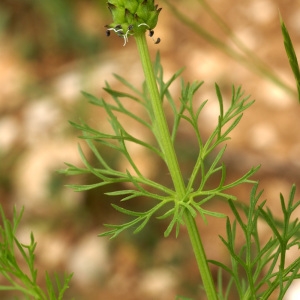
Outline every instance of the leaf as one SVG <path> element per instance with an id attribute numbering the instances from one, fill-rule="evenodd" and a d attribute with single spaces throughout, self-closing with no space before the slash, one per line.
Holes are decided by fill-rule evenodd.
<path id="1" fill-rule="evenodd" d="M 104 88 L 105 91 L 108 92 L 111 96 L 116 97 L 128 98 L 133 100 L 139 103 L 141 103 L 140 99 L 135 97 L 130 94 L 124 92 L 120 92 L 115 90 L 113 90 L 109 88 Z"/>
<path id="2" fill-rule="evenodd" d="M 223 104 L 223 100 L 221 92 L 219 87 L 215 82 L 215 86 L 217 97 L 219 102 L 220 114 L 220 118 L 223 119 L 224 111 Z"/>
<path id="3" fill-rule="evenodd" d="M 122 83 L 130 89 L 141 97 L 143 97 L 143 94 L 138 90 L 130 83 L 125 79 L 117 74 L 113 73 L 115 74 L 113 74 L 115 78 L 116 78 Z"/>
<path id="4" fill-rule="evenodd" d="M 90 103 L 101 107 L 103 108 L 107 107 L 112 111 L 116 111 L 123 114 L 128 116 L 149 129 L 151 128 L 151 126 L 146 120 L 139 117 L 133 112 L 125 108 L 121 101 L 119 101 L 117 96 L 114 96 L 113 98 L 117 104 L 117 106 L 110 104 L 106 103 L 104 99 L 99 99 L 92 95 L 88 93 L 82 91 L 83 96 L 84 96 L 88 99 Z M 136 98 L 132 96 L 133 100 L 137 101 L 141 104 L 143 103 Z"/>
<path id="5" fill-rule="evenodd" d="M 117 211 L 127 215 L 133 216 L 137 216 L 142 217 L 146 215 L 146 213 L 141 212 L 137 212 L 129 210 L 126 209 L 114 204 L 111 204 L 113 208 L 117 210 Z"/>
<path id="6" fill-rule="evenodd" d="M 33 233 L 30 234 L 30 244 L 26 245 L 20 243 L 16 236 L 17 229 L 24 211 L 24 207 L 19 214 L 14 207 L 12 222 L 6 218 L 2 207 L 0 204 L 0 216 L 3 223 L 3 228 L 0 224 L 0 231 L 2 239 L 0 238 L 0 273 L 10 283 L 6 285 L 0 284 L 0 291 L 17 291 L 24 296 L 24 299 L 55 300 L 61 300 L 64 292 L 68 287 L 68 283 L 72 276 L 66 277 L 63 285 L 59 284 L 58 277 L 56 277 L 57 288 L 54 288 L 47 273 L 45 278 L 47 290 L 49 296 L 47 297 L 42 288 L 37 284 L 37 270 L 35 270 L 35 257 L 34 253 L 36 246 Z M 58 298 L 55 293 L 59 294 Z"/>
<path id="7" fill-rule="evenodd" d="M 180 69 L 174 74 L 173 75 L 167 82 L 162 85 L 162 90 L 160 91 L 162 99 L 166 93 L 167 93 L 168 89 L 173 82 L 181 75 L 184 69 L 185 68 L 182 68 Z"/>
<path id="8" fill-rule="evenodd" d="M 281 16 L 280 15 L 280 20 L 282 33 L 284 41 L 285 50 L 289 60 L 290 65 L 294 75 L 296 82 L 298 94 L 298 100 L 300 104 L 300 73 L 299 66 L 296 54 L 288 31 L 285 25 Z"/>

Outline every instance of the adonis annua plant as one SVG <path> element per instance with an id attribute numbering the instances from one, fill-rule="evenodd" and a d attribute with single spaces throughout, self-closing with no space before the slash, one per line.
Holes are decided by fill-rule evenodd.
<path id="1" fill-rule="evenodd" d="M 276 220 L 264 202 L 257 204 L 261 194 L 256 182 L 250 178 L 259 168 L 254 167 L 241 177 L 230 183 L 226 181 L 226 166 L 221 162 L 230 133 L 239 123 L 245 110 L 253 104 L 252 100 L 242 92 L 241 87 L 233 88 L 229 107 L 225 109 L 222 92 L 216 83 L 215 88 L 219 109 L 217 125 L 208 138 L 204 139 L 201 135 L 199 117 L 207 102 L 203 102 L 196 108 L 193 101 L 194 95 L 204 82 L 185 83 L 181 80 L 181 95 L 178 104 L 169 91 L 170 86 L 180 76 L 182 69 L 168 79 L 164 78 L 159 53 L 152 64 L 147 45 L 146 36 L 153 37 L 155 28 L 161 9 L 151 0 L 128 1 L 118 0 L 109 0 L 107 4 L 113 18 L 112 24 L 106 25 L 106 35 L 113 33 L 122 38 L 125 46 L 129 39 L 135 39 L 145 78 L 145 84 L 139 89 L 120 76 L 115 76 L 131 93 L 114 90 L 107 83 L 105 90 L 112 98 L 114 102 L 110 103 L 86 93 L 84 94 L 92 104 L 102 107 L 108 115 L 113 134 L 100 132 L 85 123 L 79 124 L 71 123 L 74 127 L 82 131 L 82 135 L 97 159 L 97 166 L 91 165 L 80 148 L 79 149 L 85 168 L 68 165 L 67 174 L 83 174 L 90 173 L 99 178 L 99 183 L 88 185 L 79 185 L 71 186 L 78 192 L 109 184 L 130 182 L 134 188 L 109 192 L 110 196 L 122 196 L 122 205 L 111 204 L 120 213 L 132 217 L 129 222 L 121 224 L 105 224 L 108 230 L 99 235 L 115 237 L 126 229 L 132 229 L 134 233 L 141 232 L 151 218 L 163 219 L 169 221 L 163 236 L 168 237 L 173 229 L 179 235 L 181 226 L 186 226 L 190 239 L 205 292 L 208 299 L 229 299 L 232 288 L 238 294 L 240 299 L 268 299 L 274 292 L 281 300 L 292 281 L 299 277 L 300 258 L 286 266 L 285 259 L 286 251 L 300 242 L 297 232 L 300 228 L 298 220 L 292 218 L 292 213 L 300 202 L 294 203 L 295 186 L 293 186 L 288 200 L 280 196 L 283 220 Z M 217 197 L 225 199 L 235 216 L 235 221 L 231 222 L 227 218 L 227 236 L 221 238 L 231 258 L 232 265 L 228 266 L 216 261 L 210 261 L 203 248 L 201 235 L 195 223 L 195 217 L 199 214 L 205 223 L 207 215 L 217 218 L 227 217 L 221 212 L 204 210 L 203 205 Z M 198 155 L 187 182 L 183 178 L 181 167 L 175 147 L 178 130 L 183 122 L 188 122 L 197 137 Z M 167 186 L 146 177 L 135 162 L 128 147 L 129 142 L 146 148 L 151 155 L 156 156 L 164 163 L 168 171 L 165 176 L 171 176 L 172 185 Z M 115 115 L 120 113 L 136 121 L 141 130 L 150 130 L 155 138 L 155 143 L 150 143 L 130 133 Z M 113 168 L 100 152 L 101 144 L 124 156 L 131 167 L 131 171 L 122 172 Z M 252 184 L 253 188 L 248 205 L 241 205 L 234 195 L 230 194 L 227 190 L 242 184 Z M 153 203 L 152 207 L 144 211 L 134 211 L 126 208 L 126 202 L 139 196 Z M 261 244 L 257 224 L 259 219 L 263 219 L 273 232 L 266 244 Z M 210 270 L 210 262 L 229 274 L 230 280 L 227 286 L 223 286 L 221 272 L 216 285 Z M 244 234 L 245 244 L 241 249 L 235 249 L 236 233 L 238 225 Z M 130 102 L 136 102 L 148 115 L 148 119 L 143 118 L 130 109 Z M 173 113 L 173 124 L 169 127 L 163 106 L 166 100 Z M 215 174 L 219 174 L 219 183 L 213 188 L 207 183 Z M 157 38 L 154 42 L 159 43 L 161 39 Z"/>
<path id="2" fill-rule="evenodd" d="M 69 175 L 91 174 L 98 178 L 98 182 L 90 185 L 71 185 L 77 191 L 84 191 L 102 186 L 119 183 L 130 183 L 133 188 L 109 192 L 108 195 L 122 197 L 120 205 L 111 204 L 117 211 L 130 217 L 130 221 L 122 224 L 106 224 L 107 230 L 99 235 L 114 238 L 127 229 L 140 234 L 151 218 L 155 218 L 167 224 L 164 234 L 166 239 L 173 230 L 178 238 L 182 226 L 186 227 L 195 256 L 195 261 L 198 267 L 204 294 L 208 300 L 223 299 L 232 299 L 230 295 L 238 295 L 238 299 L 268 299 L 276 294 L 276 299 L 282 299 L 293 281 L 299 278 L 300 258 L 296 257 L 294 261 L 286 263 L 286 254 L 291 248 L 300 246 L 299 223 L 293 214 L 300 202 L 294 200 L 296 187 L 292 186 L 290 194 L 286 199 L 280 194 L 280 200 L 283 218 L 280 220 L 275 218 L 265 201 L 260 201 L 261 192 L 258 188 L 258 183 L 251 178 L 259 167 L 254 167 L 233 182 L 226 180 L 226 166 L 222 160 L 230 134 L 239 123 L 244 112 L 255 102 L 245 95 L 240 87 L 232 87 L 231 99 L 225 109 L 223 96 L 219 86 L 215 84 L 216 100 L 219 105 L 219 114 L 216 126 L 209 136 L 204 138 L 201 133 L 199 118 L 203 110 L 207 109 L 205 101 L 196 106 L 193 100 L 194 95 L 202 86 L 203 82 L 186 83 L 181 79 L 181 93 L 179 99 L 173 99 L 169 88 L 180 76 L 182 69 L 166 80 L 158 53 L 153 63 L 149 54 L 146 37 L 150 37 L 157 45 L 161 38 L 154 38 L 154 32 L 161 10 L 152 0 L 111 0 L 106 3 L 113 17 L 112 23 L 106 25 L 106 36 L 115 34 L 123 39 L 124 46 L 131 40 L 135 40 L 139 56 L 143 69 L 145 81 L 140 88 L 133 85 L 124 78 L 115 75 L 116 79 L 131 93 L 112 89 L 107 82 L 105 89 L 114 102 L 83 93 L 91 104 L 101 107 L 106 112 L 113 133 L 101 132 L 84 123 L 79 124 L 71 123 L 76 129 L 81 130 L 84 139 L 95 157 L 95 166 L 90 163 L 80 147 L 79 151 L 85 167 L 67 164 L 68 168 L 63 172 Z M 231 266 L 218 261 L 210 260 L 203 247 L 201 234 L 196 225 L 195 218 L 199 215 L 206 224 L 206 217 L 227 218 L 226 227 L 226 237 L 220 237 L 227 249 L 231 260 Z M 190 174 L 183 176 L 182 165 L 178 158 L 176 144 L 179 130 L 184 122 L 188 123 L 196 138 L 197 156 Z M 146 149 L 148 153 L 162 162 L 167 169 L 164 176 L 170 176 L 172 184 L 166 186 L 164 178 L 159 181 L 147 178 L 137 163 L 129 148 L 130 142 Z M 282 29 L 286 51 L 299 89 L 300 75 L 298 63 L 290 38 L 283 22 Z M 132 134 L 118 118 L 120 114 L 132 119 L 141 130 L 150 130 L 154 138 L 154 143 Z M 102 147 L 107 147 L 125 158 L 130 166 L 124 173 L 114 167 L 101 151 Z M 203 205 L 217 198 L 226 201 L 234 217 L 233 221 L 220 212 L 206 210 Z M 252 184 L 252 191 L 247 204 L 243 204 L 228 190 L 243 184 Z M 144 211 L 137 211 L 126 208 L 126 202 L 139 197 L 148 202 Z M 262 243 L 257 224 L 262 221 L 271 229 L 269 239 Z M 167 123 L 163 102 L 167 102 L 172 112 L 172 123 Z M 237 231 L 242 232 L 245 243 L 240 249 L 236 247 Z M 210 268 L 212 263 L 220 268 L 219 278 L 213 278 Z M 132 111 L 132 103 L 139 106 L 144 115 L 139 115 Z M 219 181 L 213 188 L 209 182 L 218 175 Z M 2 255 L 3 266 L 0 272 L 6 272 L 5 262 Z M 230 280 L 225 281 L 223 277 L 225 272 Z M 34 249 L 34 242 L 27 249 Z M 25 253 L 22 245 L 16 245 Z M 177 299 L 187 299 L 182 296 Z"/>

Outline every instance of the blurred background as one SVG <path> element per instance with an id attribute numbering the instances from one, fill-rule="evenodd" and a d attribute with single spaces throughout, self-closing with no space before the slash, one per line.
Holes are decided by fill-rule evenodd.
<path id="1" fill-rule="evenodd" d="M 104 25 L 112 22 L 105 1 L 54 0 L 50 1 L 19 0 L 1 0 L 0 5 L 0 202 L 9 217 L 15 205 L 19 211 L 25 205 L 24 215 L 18 234 L 22 243 L 28 243 L 30 232 L 34 233 L 37 242 L 36 263 L 42 285 L 45 270 L 61 274 L 75 272 L 65 299 L 165 299 L 174 299 L 177 294 L 205 300 L 193 254 L 184 227 L 178 240 L 173 236 L 167 239 L 161 238 L 166 224 L 153 220 L 142 233 L 133 236 L 129 231 L 114 240 L 96 237 L 103 231 L 102 223 L 120 222 L 123 218 L 111 208 L 110 203 L 119 200 L 107 198 L 103 193 L 121 188 L 112 186 L 83 193 L 76 193 L 65 187 L 66 183 L 94 183 L 96 178 L 88 177 L 69 178 L 58 173 L 59 169 L 65 168 L 64 162 L 81 165 L 77 147 L 78 142 L 89 153 L 84 144 L 76 137 L 81 134 L 74 130 L 67 121 L 85 120 L 92 126 L 105 131 L 108 126 L 106 114 L 87 103 L 80 91 L 85 91 L 98 97 L 106 97 L 102 88 L 107 80 L 114 89 L 120 87 L 112 73 L 120 75 L 140 87 L 142 75 L 134 40 L 130 38 L 128 44 L 123 48 L 123 40 L 114 35 L 106 38 Z M 228 179 L 235 179 L 255 165 L 263 165 L 256 176 L 272 209 L 280 215 L 279 192 L 287 196 L 293 183 L 300 185 L 300 107 L 296 98 L 294 80 L 283 46 L 278 13 L 278 8 L 290 33 L 298 57 L 300 53 L 300 17 L 299 2 L 290 0 L 208 1 L 213 8 L 233 30 L 229 35 L 224 33 L 197 0 L 174 2 L 175 8 L 230 47 L 240 53 L 230 38 L 233 33 L 256 55 L 260 58 L 283 84 L 274 83 L 267 74 L 254 67 L 256 61 L 248 63 L 226 54 L 224 49 L 186 26 L 172 12 L 163 1 L 155 1 L 163 8 L 154 37 L 161 37 L 161 43 L 157 45 L 149 38 L 149 45 L 153 59 L 156 51 L 160 51 L 166 79 L 182 66 L 186 68 L 183 76 L 185 80 L 204 80 L 205 84 L 198 93 L 196 101 L 210 100 L 201 118 L 203 135 L 208 135 L 216 124 L 218 108 L 214 87 L 215 81 L 219 84 L 226 100 L 230 101 L 232 84 L 242 87 L 257 102 L 245 114 L 241 123 L 231 136 L 224 159 L 228 167 Z M 199 219 L 199 225 L 204 237 L 204 245 L 211 257 L 227 262 L 226 250 L 219 241 L 218 234 L 224 235 L 225 220 L 208 219 L 207 226 Z M 180 156 L 184 166 L 193 166 L 196 153 L 192 133 L 187 129 L 180 132 L 179 141 Z M 159 169 L 154 164 L 149 165 L 146 153 L 137 150 L 135 159 L 145 162 L 145 167 L 151 176 L 159 178 Z M 233 192 L 241 201 L 248 202 L 250 187 L 245 186 Z M 209 208 L 228 213 L 228 207 L 223 202 L 212 202 Z M 178 81 L 171 89 L 175 99 L 181 90 Z M 13 299 L 14 294 L 1 292 L 1 299 Z M 297 290 L 296 284 L 286 299 L 292 300 Z M 121 159 L 118 166 L 121 170 L 124 166 Z M 215 276 L 218 270 L 212 269 Z"/>

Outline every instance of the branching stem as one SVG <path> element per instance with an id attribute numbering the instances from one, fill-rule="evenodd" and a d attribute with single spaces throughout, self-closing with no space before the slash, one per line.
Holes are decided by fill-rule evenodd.
<path id="1" fill-rule="evenodd" d="M 179 201 L 185 197 L 186 197 L 186 189 L 173 144 L 171 138 L 162 104 L 161 98 L 158 89 L 151 61 L 148 47 L 145 36 L 144 34 L 135 35 L 135 37 L 147 85 L 149 92 L 154 116 L 153 125 L 153 129 L 164 156 L 166 163 L 172 179 L 177 196 L 177 201 Z M 187 209 L 184 216 L 188 232 L 195 255 L 206 293 L 209 300 L 217 300 L 217 296 L 214 283 L 212 277 L 207 261 L 206 256 L 195 220 Z"/>

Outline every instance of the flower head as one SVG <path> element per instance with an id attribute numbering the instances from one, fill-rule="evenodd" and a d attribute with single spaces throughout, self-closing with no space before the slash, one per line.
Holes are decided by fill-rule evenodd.
<path id="1" fill-rule="evenodd" d="M 157 7 L 159 6 L 154 4 L 154 0 L 108 0 L 107 3 L 108 7 L 111 12 L 113 18 L 113 22 L 105 27 L 107 27 L 106 34 L 108 36 L 110 35 L 110 31 L 114 31 L 117 35 L 124 38 L 124 46 L 128 40 L 128 36 L 132 35 L 143 34 L 148 30 L 152 32 L 155 27 L 157 23 L 159 14 L 162 9 Z"/>

